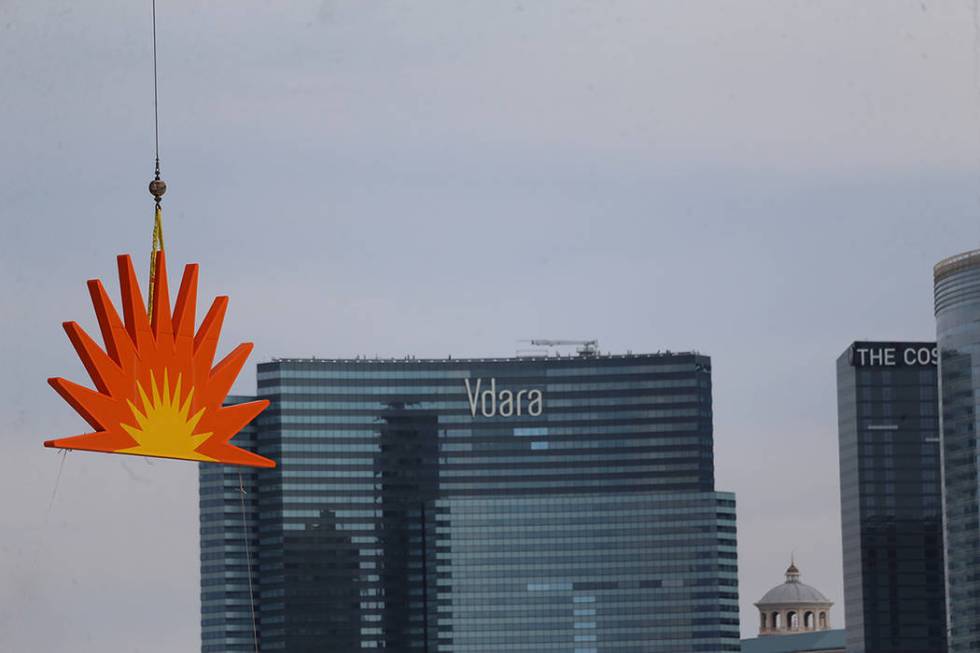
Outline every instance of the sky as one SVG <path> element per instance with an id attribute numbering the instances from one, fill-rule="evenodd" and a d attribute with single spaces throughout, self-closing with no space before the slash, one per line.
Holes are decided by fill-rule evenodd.
<path id="1" fill-rule="evenodd" d="M 831 622 L 843 626 L 835 359 L 855 339 L 933 339 L 931 266 L 943 257 L 980 246 L 980 24 L 976 2 L 743 0 L 690 3 L 674 0 L 276 2 L 244 0 L 232 4 L 158 0 L 160 119 L 166 245 L 173 279 L 184 262 L 201 262 L 201 302 L 220 293 L 232 296 L 221 348 L 254 341 L 253 363 L 279 356 L 512 356 L 527 338 L 598 338 L 603 352 L 697 350 L 713 357 L 716 487 L 737 493 L 742 636 L 757 633 L 756 599 L 780 582 L 792 552 L 804 578 L 835 601 Z M 100 277 L 115 292 L 115 255 L 130 252 L 144 274 L 152 226 L 153 98 L 149 3 L 1 0 L 0 16 L 0 650 L 162 653 L 199 647 L 197 465 L 42 449 L 42 440 L 84 432 L 85 424 L 44 382 L 53 375 L 88 382 L 60 326 L 68 319 L 96 332 L 84 281 Z M 250 361 L 235 391 L 254 391 L 254 367 Z"/>

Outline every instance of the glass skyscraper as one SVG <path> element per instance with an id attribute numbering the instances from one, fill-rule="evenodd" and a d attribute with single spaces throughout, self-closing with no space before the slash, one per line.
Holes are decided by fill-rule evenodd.
<path id="1" fill-rule="evenodd" d="M 273 402 L 255 423 L 255 450 L 279 462 L 277 469 L 248 471 L 243 478 L 247 502 L 252 500 L 249 539 L 243 538 L 238 471 L 201 471 L 202 586 L 204 634 L 202 652 L 253 650 L 244 544 L 252 551 L 257 635 L 261 650 L 295 653 L 365 650 L 483 653 L 529 651 L 581 653 L 721 652 L 739 650 L 735 496 L 714 490 L 713 442 L 710 358 L 690 352 L 648 355 L 419 360 L 279 360 L 258 365 L 258 395 Z M 221 547 L 225 558 L 208 558 Z"/>
<path id="2" fill-rule="evenodd" d="M 934 267 L 935 307 L 940 372 L 944 498 L 947 578 L 947 598 L 949 618 L 949 650 L 953 653 L 980 651 L 980 482 L 980 449 L 977 437 L 980 394 L 980 249 L 944 260 Z"/>
<path id="3" fill-rule="evenodd" d="M 243 487 L 254 491 L 256 468 L 207 464 L 200 466 L 199 476 L 201 605 L 202 653 L 254 653 L 257 631 L 253 629 L 252 611 L 254 591 L 250 586 L 249 561 L 254 576 L 257 570 L 253 556 L 256 543 L 256 503 L 254 495 L 242 494 Z M 234 437 L 235 445 L 255 452 L 256 425 L 250 424 Z M 252 399 L 244 397 L 229 397 L 228 403 L 240 403 Z"/>
<path id="4" fill-rule="evenodd" d="M 943 653 L 946 649 L 946 618 L 945 613 L 936 345 L 931 342 L 854 342 L 837 360 L 838 404 L 846 637 L 848 653 Z"/>

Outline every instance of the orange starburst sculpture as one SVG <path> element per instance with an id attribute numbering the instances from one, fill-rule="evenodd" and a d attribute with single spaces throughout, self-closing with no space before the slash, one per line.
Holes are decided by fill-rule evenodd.
<path id="1" fill-rule="evenodd" d="M 146 310 L 130 256 L 117 257 L 124 321 L 119 316 L 100 280 L 89 280 L 88 286 L 105 346 L 104 350 L 75 322 L 63 323 L 69 338 L 95 385 L 94 390 L 61 378 L 49 378 L 49 383 L 96 431 L 91 433 L 44 442 L 46 447 L 158 457 L 262 467 L 275 467 L 274 461 L 232 445 L 229 440 L 270 404 L 267 400 L 223 406 L 224 401 L 253 347 L 251 343 L 242 343 L 212 368 L 228 298 L 217 297 L 195 334 L 198 265 L 186 265 L 174 308 L 171 313 L 164 252 L 157 252 L 155 262 L 155 287 L 151 312 Z"/>

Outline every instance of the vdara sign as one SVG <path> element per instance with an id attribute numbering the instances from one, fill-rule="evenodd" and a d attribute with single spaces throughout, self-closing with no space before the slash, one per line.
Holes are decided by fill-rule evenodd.
<path id="1" fill-rule="evenodd" d="M 919 343 L 855 343 L 850 352 L 850 364 L 855 367 L 901 367 L 914 366 L 933 367 L 937 365 L 938 357 L 937 347 L 931 344 Z"/>
<path id="2" fill-rule="evenodd" d="M 497 391 L 495 377 L 490 377 L 489 386 L 483 387 L 483 378 L 477 378 L 474 386 L 467 377 L 464 381 L 472 417 L 476 417 L 478 412 L 485 417 L 501 416 L 505 417 L 526 415 L 537 416 L 542 415 L 543 407 L 543 393 L 541 389 L 521 390 L 515 391 L 505 389 Z"/>

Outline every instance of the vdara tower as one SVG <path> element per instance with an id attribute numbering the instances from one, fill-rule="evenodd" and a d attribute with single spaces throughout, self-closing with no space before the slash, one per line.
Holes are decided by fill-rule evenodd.
<path id="1" fill-rule="evenodd" d="M 275 470 L 239 469 L 201 465 L 202 653 L 263 650 L 320 653 L 371 649 L 454 653 L 539 652 L 587 653 L 718 652 L 740 650 L 734 494 L 714 491 L 711 358 L 695 353 L 604 355 L 589 352 L 576 357 L 465 359 L 282 359 L 258 365 L 258 395 L 272 404 L 237 442 L 279 462 Z M 256 614 L 254 632 L 249 595 L 250 581 Z"/>

